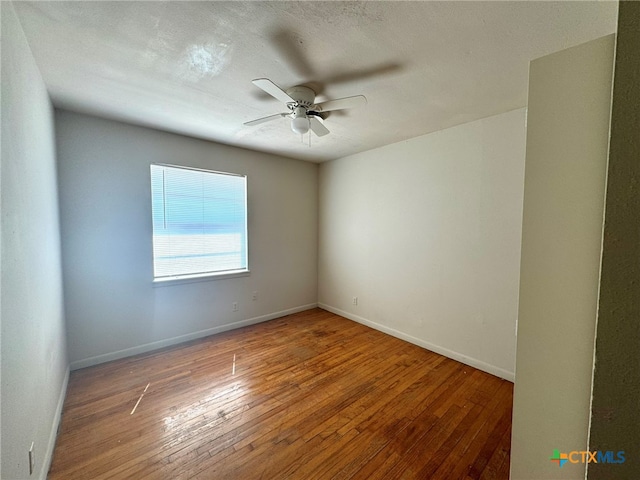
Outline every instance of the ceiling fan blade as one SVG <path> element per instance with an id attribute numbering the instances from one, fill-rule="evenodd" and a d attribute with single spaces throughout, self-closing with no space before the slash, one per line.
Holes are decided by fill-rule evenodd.
<path id="1" fill-rule="evenodd" d="M 310 117 L 309 119 L 310 125 L 310 129 L 319 137 L 329 134 L 330 132 L 318 119 L 314 117 Z"/>
<path id="2" fill-rule="evenodd" d="M 247 122 L 244 123 L 245 126 L 252 126 L 267 122 L 272 120 L 290 115 L 290 113 L 278 113 L 280 114 L 276 114 L 261 118 Z"/>
<path id="3" fill-rule="evenodd" d="M 253 84 L 275 98 L 285 103 L 296 102 L 287 93 L 271 81 L 265 78 L 251 80 Z"/>
<path id="4" fill-rule="evenodd" d="M 367 102 L 366 97 L 359 95 L 357 96 L 347 97 L 339 99 L 327 101 L 316 105 L 316 110 L 323 112 L 345 109 L 353 108 L 365 105 Z"/>

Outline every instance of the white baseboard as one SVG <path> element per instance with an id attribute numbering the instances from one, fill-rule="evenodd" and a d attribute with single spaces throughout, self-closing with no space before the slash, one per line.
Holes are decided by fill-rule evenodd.
<path id="1" fill-rule="evenodd" d="M 434 344 L 413 336 L 378 323 L 374 322 L 362 317 L 319 302 L 318 307 L 388 334 L 452 359 L 512 382 L 516 379 L 514 373 L 479 360 Z"/>
<path id="2" fill-rule="evenodd" d="M 46 480 L 51 464 L 53 458 L 53 454 L 57 438 L 58 430 L 60 423 L 69 380 L 70 372 L 70 368 L 67 367 L 61 390 L 60 389 L 59 397 L 49 437 L 46 451 L 44 457 L 42 469 L 39 476 L 40 480 Z"/>
<path id="3" fill-rule="evenodd" d="M 318 307 L 317 303 L 313 303 L 277 312 L 272 313 L 235 322 L 183 335 L 149 343 L 117 351 L 88 358 L 72 362 L 70 366 L 71 370 L 74 370 L 96 365 L 102 363 L 144 353 L 196 339 L 255 324 L 307 310 Z"/>

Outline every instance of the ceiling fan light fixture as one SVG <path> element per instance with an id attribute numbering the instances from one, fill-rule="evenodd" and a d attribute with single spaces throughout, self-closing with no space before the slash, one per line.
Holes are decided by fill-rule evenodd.
<path id="1" fill-rule="evenodd" d="M 293 132 L 299 134 L 304 135 L 309 131 L 310 125 L 309 119 L 306 114 L 303 108 L 298 107 L 294 112 L 294 115 L 291 122 L 291 128 Z"/>

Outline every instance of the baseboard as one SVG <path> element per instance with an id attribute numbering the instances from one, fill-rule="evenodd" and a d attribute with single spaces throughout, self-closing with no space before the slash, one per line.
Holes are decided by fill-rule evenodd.
<path id="1" fill-rule="evenodd" d="M 43 462 L 42 469 L 39 476 L 40 480 L 46 480 L 51 464 L 53 458 L 53 454 L 57 438 L 59 425 L 60 425 L 64 403 L 66 396 L 70 373 L 70 368 L 67 367 L 64 380 L 60 392 L 53 421 L 45 454 L 43 458 Z"/>
<path id="2" fill-rule="evenodd" d="M 227 324 L 220 326 L 158 341 L 137 346 L 72 362 L 70 366 L 71 370 L 75 370 L 96 365 L 110 361 L 144 353 L 193 340 L 235 329 L 263 322 L 318 307 L 317 302 L 280 311 Z"/>
<path id="3" fill-rule="evenodd" d="M 318 303 L 318 307 L 346 318 L 370 327 L 424 348 L 457 361 L 504 379 L 514 383 L 515 377 L 514 373 L 460 353 L 448 349 L 431 343 L 405 333 L 369 320 L 360 316 L 356 315 L 322 303 Z"/>

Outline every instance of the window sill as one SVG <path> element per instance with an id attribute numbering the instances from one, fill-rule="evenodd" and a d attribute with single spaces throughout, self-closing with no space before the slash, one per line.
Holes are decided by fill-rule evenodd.
<path id="1" fill-rule="evenodd" d="M 250 276 L 250 270 L 234 270 L 234 271 L 219 273 L 212 273 L 192 275 L 187 275 L 171 277 L 158 278 L 153 280 L 153 287 L 163 287 L 189 283 L 226 279 Z"/>

